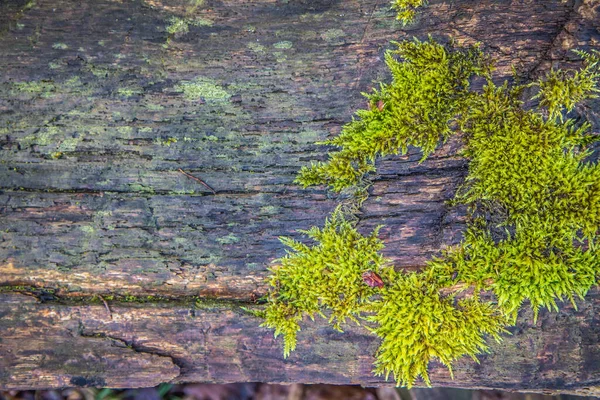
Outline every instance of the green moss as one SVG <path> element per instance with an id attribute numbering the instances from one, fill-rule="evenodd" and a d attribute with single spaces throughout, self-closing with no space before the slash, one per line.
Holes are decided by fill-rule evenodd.
<path id="1" fill-rule="evenodd" d="M 272 268 L 267 308 L 255 313 L 265 319 L 263 325 L 275 329 L 275 335 L 284 335 L 284 356 L 294 349 L 303 316 L 324 315 L 338 330 L 346 319 L 366 321 L 371 331 L 381 338 L 374 372 L 387 376 L 393 375 L 399 385 L 411 386 L 420 375 L 428 385 L 427 363 L 434 357 L 450 368 L 453 361 L 464 355 L 474 358 L 486 350 L 485 335 L 499 339 L 507 324 L 514 323 L 521 305 L 528 300 L 536 318 L 540 307 L 557 309 L 556 300 L 582 298 L 600 275 L 597 232 L 600 225 L 600 165 L 588 161 L 590 145 L 600 137 L 589 132 L 590 125 L 569 119 L 567 114 L 577 102 L 596 96 L 600 70 L 600 53 L 579 53 L 585 61 L 580 72 L 552 71 L 545 77 L 529 84 L 497 85 L 492 81 L 493 63 L 475 46 L 441 45 L 431 40 L 397 43 L 398 49 L 385 56 L 394 80 L 368 95 L 369 109 L 358 111 L 357 118 L 345 126 L 339 136 L 324 143 L 341 149 L 330 154 L 329 161 L 302 168 L 297 181 L 305 186 L 327 183 L 333 190 L 355 191 L 356 202 L 349 207 L 341 205 L 321 230 L 316 227 L 304 232 L 317 243 L 312 246 L 284 238 L 291 251 Z M 459 131 L 464 141 L 463 155 L 470 160 L 468 176 L 452 202 L 468 206 L 468 228 L 463 242 L 430 261 L 420 273 L 396 273 L 381 256 L 382 245 L 374 233 L 362 237 L 345 216 L 354 214 L 366 195 L 364 179 L 375 167 L 375 159 L 385 155 L 405 153 L 409 145 L 422 149 L 424 160 L 438 145 Z M 536 89 L 540 107 L 525 110 L 523 95 L 526 89 Z M 371 288 L 362 274 L 369 271 L 378 274 L 382 284 Z M 486 81 L 482 91 L 470 90 L 470 81 L 478 75 Z M 487 292 L 495 302 L 482 301 L 480 292 Z M 469 295 L 459 293 L 470 288 Z"/>
<path id="2" fill-rule="evenodd" d="M 407 25 L 413 22 L 415 18 L 417 9 L 425 5 L 428 2 L 425 0 L 392 0 L 392 8 L 397 11 L 397 18 L 403 25 Z"/>
<path id="3" fill-rule="evenodd" d="M 329 161 L 314 163 L 309 167 L 303 167 L 296 181 L 305 187 L 316 184 L 328 183 L 335 192 L 357 184 L 366 173 L 374 170 L 374 162 L 377 157 L 393 154 L 406 153 L 409 145 L 422 148 L 424 159 L 433 152 L 439 142 L 447 139 L 452 133 L 452 125 L 467 106 L 467 101 L 471 96 L 469 80 L 474 76 L 489 74 L 490 62 L 476 46 L 464 48 L 450 44 L 445 46 L 431 40 L 423 42 L 415 41 L 396 43 L 397 49 L 386 54 L 386 62 L 393 76 L 392 84 L 381 84 L 380 89 L 366 95 L 369 101 L 369 109 L 357 111 L 357 119 L 346 125 L 339 136 L 322 143 L 339 147 L 340 151 L 331 153 Z"/>
<path id="4" fill-rule="evenodd" d="M 169 24 L 166 28 L 167 33 L 170 35 L 181 35 L 185 34 L 189 32 L 189 26 L 213 26 L 213 21 L 203 18 L 194 18 L 196 19 L 184 18 L 173 17 L 169 20 Z"/>
<path id="5" fill-rule="evenodd" d="M 392 373 L 399 385 L 410 387 L 417 376 L 421 376 L 426 384 L 430 385 L 427 369 L 430 359 L 435 357 L 452 371 L 450 363 L 466 354 L 475 359 L 475 354 L 487 351 L 487 346 L 483 335 L 488 334 L 499 340 L 504 327 L 507 323 L 506 317 L 490 302 L 483 302 L 477 297 L 464 299 L 457 301 L 455 294 L 444 296 L 440 293 L 441 285 L 434 269 L 429 269 L 421 273 L 397 273 L 391 267 L 386 275 L 390 284 L 382 289 L 379 297 L 372 303 L 370 310 L 374 315 L 366 318 L 377 325 L 373 331 L 382 341 L 377 353 L 375 373 L 387 377 Z"/>
<path id="6" fill-rule="evenodd" d="M 284 335 L 284 354 L 286 358 L 296 345 L 296 332 L 300 330 L 299 323 L 305 314 L 312 318 L 318 314 L 328 318 L 338 330 L 347 318 L 357 322 L 369 298 L 377 292 L 363 283 L 361 276 L 362 272 L 371 271 L 382 274 L 383 270 L 384 258 L 378 253 L 384 246 L 377 238 L 377 228 L 369 237 L 364 237 L 357 232 L 351 222 L 345 220 L 341 211 L 336 211 L 321 230 L 316 227 L 304 232 L 318 244 L 310 246 L 288 238 L 281 238 L 282 242 L 292 250 L 287 256 L 277 261 L 278 265 L 271 269 L 270 285 L 278 289 L 269 293 L 269 305 L 259 315 L 265 319 L 263 326 L 275 328 L 275 336 Z M 324 310 L 332 311 L 329 316 L 325 316 Z"/>

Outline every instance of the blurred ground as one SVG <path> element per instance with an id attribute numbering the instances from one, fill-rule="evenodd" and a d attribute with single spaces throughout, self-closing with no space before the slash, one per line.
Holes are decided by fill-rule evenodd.
<path id="1" fill-rule="evenodd" d="M 281 385 L 254 383 L 220 385 L 216 384 L 192 384 L 180 385 L 162 384 L 154 388 L 132 389 L 120 389 L 70 388 L 61 390 L 17 391 L 0 391 L 0 400 L 332 400 L 337 399 L 360 400 L 600 400 L 597 398 L 566 395 L 552 396 L 494 391 L 453 389 L 447 388 L 417 389 L 412 390 L 389 388 L 363 388 L 359 386 L 305 385 L 301 384 Z"/>

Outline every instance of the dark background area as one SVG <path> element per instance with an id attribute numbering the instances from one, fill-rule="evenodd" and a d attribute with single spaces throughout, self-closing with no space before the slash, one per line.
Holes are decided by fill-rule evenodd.
<path id="1" fill-rule="evenodd" d="M 180 385 L 162 384 L 154 388 L 126 389 L 70 388 L 59 390 L 15 391 L 0 392 L 0 400 L 323 400 L 340 399 L 363 400 L 594 400 L 599 398 L 568 395 L 548 395 L 528 393 L 518 393 L 489 390 L 473 390 L 450 388 L 419 388 L 411 389 L 387 387 L 379 388 L 364 388 L 359 386 L 329 385 L 311 385 L 299 384 L 285 385 L 254 383 L 239 383 L 235 384 L 192 384 Z"/>

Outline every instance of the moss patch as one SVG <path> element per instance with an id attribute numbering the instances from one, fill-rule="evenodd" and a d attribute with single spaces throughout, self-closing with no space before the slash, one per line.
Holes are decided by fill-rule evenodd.
<path id="1" fill-rule="evenodd" d="M 196 19 L 188 18 L 183 18 L 173 17 L 169 20 L 169 24 L 166 28 L 167 33 L 170 35 L 182 35 L 188 33 L 190 26 L 204 27 L 213 25 L 213 21 L 203 18 L 194 18 Z"/>
<path id="2" fill-rule="evenodd" d="M 391 7 L 397 11 L 397 15 L 396 19 L 402 23 L 403 25 L 407 25 L 413 22 L 415 18 L 417 9 L 425 5 L 428 2 L 425 0 L 394 0 Z"/>
<path id="3" fill-rule="evenodd" d="M 600 137 L 589 132 L 590 125 L 567 119 L 567 113 L 578 102 L 596 96 L 600 70 L 600 53 L 579 53 L 585 64 L 580 71 L 552 71 L 545 77 L 531 84 L 497 85 L 492 81 L 493 62 L 475 46 L 442 45 L 430 40 L 398 43 L 398 49 L 385 55 L 393 80 L 367 96 L 370 106 L 343 128 L 341 135 L 324 143 L 338 148 L 328 160 L 302 169 L 297 180 L 302 185 L 328 184 L 334 191 L 353 190 L 364 199 L 364 176 L 375 169 L 375 160 L 384 155 L 406 153 L 409 145 L 421 149 L 424 161 L 444 140 L 460 131 L 464 140 L 464 156 L 470 160 L 468 177 L 453 201 L 468 206 L 468 229 L 463 242 L 430 261 L 421 272 L 398 273 L 381 257 L 382 242 L 377 239 L 377 232 L 362 237 L 346 217 L 357 209 L 339 207 L 322 229 L 314 228 L 304 232 L 316 243 L 310 246 L 284 237 L 281 241 L 291 250 L 272 270 L 267 308 L 255 313 L 265 319 L 263 325 L 275 329 L 275 335 L 284 335 L 284 356 L 294 349 L 302 317 L 322 315 L 338 329 L 345 320 L 365 321 L 372 332 L 381 338 L 375 372 L 387 377 L 392 374 L 399 385 L 412 386 L 419 375 L 429 385 L 427 365 L 434 357 L 450 368 L 453 361 L 465 355 L 473 357 L 486 350 L 485 334 L 499 340 L 507 325 L 514 323 L 523 301 L 529 301 L 536 319 L 539 307 L 557 308 L 556 300 L 582 298 L 600 275 L 597 232 L 600 225 L 600 165 L 586 161 L 591 153 L 590 145 Z M 525 109 L 523 96 L 526 89 L 537 89 L 538 109 Z M 477 75 L 486 81 L 482 92 L 470 90 L 470 82 Z M 488 293 L 496 302 L 483 301 L 480 293 Z"/>

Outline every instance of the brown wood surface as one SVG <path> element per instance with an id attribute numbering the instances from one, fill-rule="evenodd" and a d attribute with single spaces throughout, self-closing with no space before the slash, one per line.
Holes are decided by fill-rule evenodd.
<path id="1" fill-rule="evenodd" d="M 301 237 L 297 230 L 321 224 L 340 199 L 321 188 L 302 190 L 292 183 L 299 167 L 326 156 L 326 149 L 312 143 L 335 135 L 365 101 L 360 94 L 387 77 L 383 56 L 391 40 L 450 35 L 467 44 L 478 41 L 498 60 L 498 76 L 508 76 L 513 63 L 524 78 L 533 78 L 553 65 L 570 65 L 576 58 L 568 48 L 600 49 L 600 5 L 598 1 L 432 1 L 413 26 L 401 28 L 385 0 L 208 0 L 196 7 L 188 0 L 83 0 L 4 1 L 0 3 L 0 285 L 5 287 L 0 302 L 0 388 L 55 387 L 77 385 L 124 387 L 153 385 L 161 381 L 228 382 L 232 381 L 315 382 L 377 384 L 384 382 L 370 373 L 377 340 L 355 327 L 340 335 L 318 321 L 301 332 L 299 349 L 287 360 L 282 359 L 281 342 L 238 307 L 265 293 L 270 262 L 286 253 L 278 236 Z M 459 386 L 584 392 L 598 386 L 600 357 L 596 291 L 575 312 L 567 306 L 558 314 L 546 314 L 533 326 L 527 311 L 512 335 L 478 364 L 462 360 L 453 382 L 443 368 L 432 364 L 434 383 Z M 452 141 L 421 165 L 418 152 L 382 160 L 358 227 L 366 232 L 381 223 L 386 255 L 400 268 L 417 268 L 446 245 L 460 241 L 463 213 L 446 205 L 465 175 L 466 162 L 455 154 L 459 141 Z M 188 99 L 178 87 L 197 78 L 217 94 Z M 109 300 L 106 306 L 94 296 L 162 296 L 142 305 Z M 167 33 L 173 17 L 202 21 L 181 33 Z M 599 127 L 598 102 L 590 102 L 576 110 Z M 193 297 L 218 299 L 216 304 L 195 308 Z M 214 192 L 179 169 L 207 183 Z"/>

